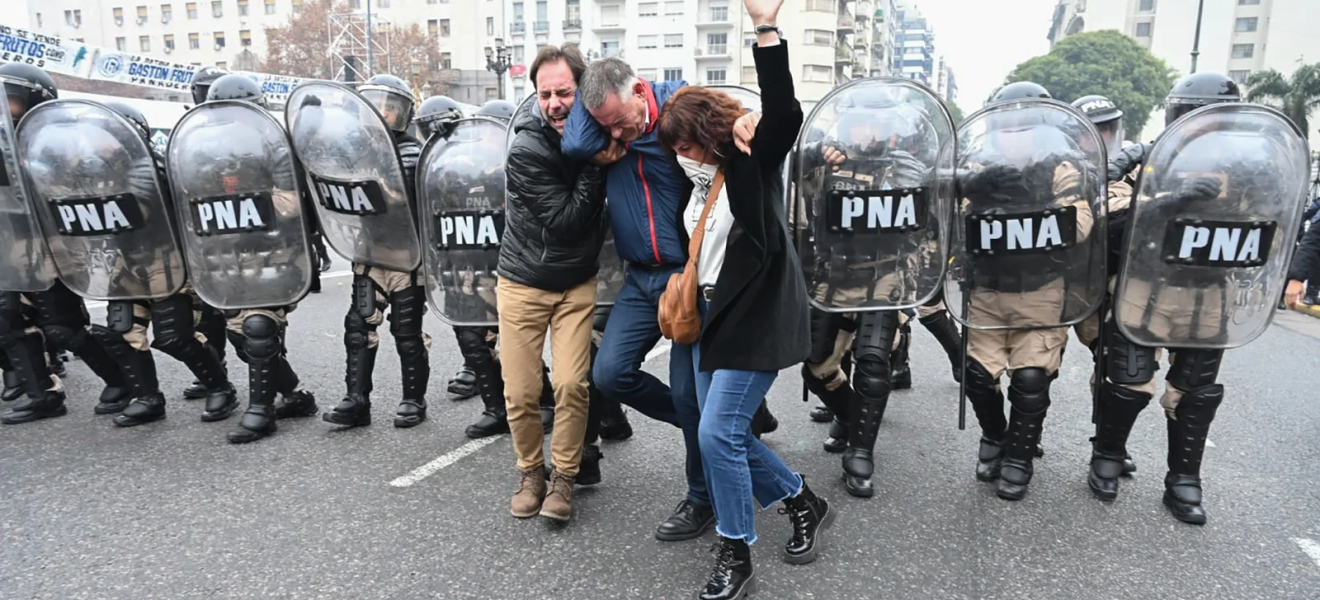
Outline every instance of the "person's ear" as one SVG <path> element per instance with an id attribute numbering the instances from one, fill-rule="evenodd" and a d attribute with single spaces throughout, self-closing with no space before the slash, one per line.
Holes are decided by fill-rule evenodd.
<path id="1" fill-rule="evenodd" d="M 639 80 L 634 84 L 633 89 L 634 93 L 639 96 L 645 96 L 645 85 Z"/>

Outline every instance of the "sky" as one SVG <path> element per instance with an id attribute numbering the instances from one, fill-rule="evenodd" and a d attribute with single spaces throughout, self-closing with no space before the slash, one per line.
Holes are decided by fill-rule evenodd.
<path id="1" fill-rule="evenodd" d="M 948 65 L 954 70 L 958 91 L 957 104 L 968 114 L 980 107 L 982 103 L 1003 81 L 1016 65 L 1032 57 L 1047 53 L 1049 49 L 1048 33 L 1057 0 L 909 0 L 926 18 L 935 35 L 936 52 L 945 56 Z"/>

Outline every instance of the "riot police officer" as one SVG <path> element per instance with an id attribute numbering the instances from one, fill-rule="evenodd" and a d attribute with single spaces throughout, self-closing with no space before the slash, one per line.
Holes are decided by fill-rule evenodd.
<path id="1" fill-rule="evenodd" d="M 83 300 L 60 281 L 56 281 L 48 290 L 39 292 L 0 291 L 0 349 L 8 360 L 14 382 L 20 385 L 25 396 L 0 418 L 0 424 L 19 424 L 67 414 L 62 382 L 51 371 L 47 358 L 47 345 L 71 351 L 86 363 L 106 385 L 94 410 L 95 414 L 110 414 L 123 411 L 132 398 L 122 372 L 100 344 L 87 330 L 90 320 Z M 31 109 L 42 103 L 58 98 L 58 90 L 53 79 L 40 68 L 20 63 L 0 64 L 0 75 L 6 99 L 7 114 L 0 115 L 0 129 L 10 129 L 4 135 L 9 136 L 13 131 L 9 128 Z M 0 173 L 13 180 L 0 183 L 19 186 L 22 175 L 0 164 Z M 24 244 L 41 244 L 40 240 L 30 239 Z M 40 230 L 32 229 L 32 235 L 40 235 Z M 31 253 L 29 247 L 22 252 Z"/>
<path id="2" fill-rule="evenodd" d="M 500 120 L 507 123 L 512 120 L 517 109 L 515 105 L 505 100 L 497 99 L 493 99 L 486 102 L 474 112 L 474 116 L 484 116 Z"/>
<path id="3" fill-rule="evenodd" d="M 194 74 L 190 86 L 190 94 L 195 104 L 201 104 L 207 101 L 209 94 L 209 90 L 214 83 L 225 75 L 229 74 L 227 70 L 214 66 L 206 66 L 199 68 Z"/>
<path id="4" fill-rule="evenodd" d="M 1177 520 L 1203 525 L 1207 518 L 1202 502 L 1200 470 L 1209 427 L 1224 396 L 1224 386 L 1216 382 L 1224 350 L 1209 348 L 1169 348 L 1169 371 L 1165 378 L 1166 388 L 1160 402 L 1166 417 L 1169 442 L 1164 502 Z M 1127 441 L 1138 414 L 1148 406 L 1157 390 L 1156 374 L 1163 349 L 1132 343 L 1117 327 L 1112 313 L 1106 324 L 1104 381 L 1100 382 L 1096 421 L 1096 434 L 1088 479 L 1089 488 L 1102 500 L 1116 499 Z M 1149 292 L 1133 299 L 1146 307 L 1147 320 L 1170 320 L 1169 313 L 1190 314 L 1192 321 L 1219 322 L 1211 313 L 1224 310 L 1222 306 L 1210 307 L 1211 300 L 1189 302 L 1186 294 L 1177 293 L 1186 285 L 1188 289 L 1214 290 L 1220 275 L 1202 270 L 1205 280 L 1195 281 L 1191 272 L 1166 285 L 1160 292 Z M 1181 78 L 1166 99 L 1166 127 L 1193 110 L 1207 105 L 1242 100 L 1236 82 L 1219 73 L 1203 72 Z M 1110 187 L 1124 194 L 1110 202 L 1118 228 L 1110 237 L 1117 240 L 1110 246 L 1120 253 L 1114 263 L 1129 259 L 1123 230 L 1131 230 L 1133 190 L 1119 181 L 1135 173 L 1145 161 L 1151 148 L 1137 144 L 1116 154 L 1109 163 Z M 1202 176 L 1184 179 L 1173 193 L 1175 202 L 1187 207 L 1219 197 L 1223 186 L 1219 178 Z M 1148 170 L 1142 175 L 1153 183 L 1167 174 Z M 1119 279 L 1137 275 L 1123 272 Z"/>

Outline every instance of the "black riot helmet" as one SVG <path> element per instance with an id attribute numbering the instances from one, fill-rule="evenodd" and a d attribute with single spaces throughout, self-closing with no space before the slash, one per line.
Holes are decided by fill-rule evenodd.
<path id="1" fill-rule="evenodd" d="M 996 92 L 991 101 L 992 104 L 997 103 L 1038 98 L 1043 99 L 1048 99 L 1052 98 L 1047 89 L 1040 85 L 1033 82 L 1025 81 L 1021 81 L 1008 84 L 1002 87 Z"/>
<path id="2" fill-rule="evenodd" d="M 1121 149 L 1125 133 L 1123 113 L 1110 99 L 1100 95 L 1087 95 L 1075 100 L 1072 105 L 1084 114 L 1096 127 L 1104 138 L 1106 149 L 1111 157 Z"/>
<path id="3" fill-rule="evenodd" d="M 356 89 L 373 105 L 391 130 L 398 133 L 406 131 L 412 119 L 414 106 L 414 97 L 411 88 L 399 77 L 387 74 L 380 74 L 372 77 Z"/>
<path id="4" fill-rule="evenodd" d="M 513 118 L 516 108 L 513 104 L 507 101 L 495 99 L 487 101 L 475 111 L 475 115 L 491 117 L 508 122 Z"/>
<path id="5" fill-rule="evenodd" d="M 1188 75 L 1176 83 L 1166 99 L 1166 127 L 1185 114 L 1203 106 L 1225 102 L 1239 102 L 1242 97 L 1239 87 L 1236 82 L 1224 75 L 1212 72 L 1204 72 Z"/>
<path id="6" fill-rule="evenodd" d="M 190 91 L 195 104 L 201 104 L 207 101 L 208 97 L 208 92 L 215 81 L 228 74 L 226 70 L 213 66 L 205 66 L 196 71 L 193 77 L 190 87 Z"/>
<path id="7" fill-rule="evenodd" d="M 231 100 L 246 101 L 266 109 L 264 93 L 262 86 L 251 78 L 243 75 L 227 74 L 219 78 L 212 83 L 207 95 L 207 101 Z"/>
<path id="8" fill-rule="evenodd" d="M 58 98 L 58 90 L 53 78 L 43 70 L 31 65 L 19 63 L 0 64 L 0 74 L 12 119 L 15 123 L 29 110 L 42 102 Z"/>
<path id="9" fill-rule="evenodd" d="M 151 129 L 149 124 L 144 114 L 135 107 L 125 103 L 116 101 L 104 103 L 104 106 L 123 117 L 133 124 L 145 141 L 150 145 Z"/>
<path id="10" fill-rule="evenodd" d="M 434 96 L 424 101 L 418 109 L 417 114 L 414 121 L 424 140 L 436 134 L 447 137 L 458 120 L 462 118 L 462 112 L 457 102 L 447 96 Z"/>

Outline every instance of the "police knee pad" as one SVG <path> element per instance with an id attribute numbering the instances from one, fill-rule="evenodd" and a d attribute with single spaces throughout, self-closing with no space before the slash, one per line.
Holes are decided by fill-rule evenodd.
<path id="1" fill-rule="evenodd" d="M 1010 379 L 1010 385 L 1009 402 L 1018 410 L 1025 413 L 1035 413 L 1047 409 L 1050 403 L 1048 392 L 1053 377 L 1043 369 L 1038 367 L 1028 367 L 1015 370 Z"/>
<path id="2" fill-rule="evenodd" d="M 1122 335 L 1112 321 L 1106 324 L 1105 346 L 1106 350 L 1106 378 L 1115 383 L 1125 385 L 1140 385 L 1151 381 L 1159 367 L 1154 348 L 1145 347 L 1135 344 Z"/>
<path id="3" fill-rule="evenodd" d="M 467 360 L 479 360 L 491 358 L 491 350 L 486 341 L 486 329 L 482 327 L 462 327 L 457 329 L 457 340 L 462 356 Z"/>
<path id="4" fill-rule="evenodd" d="M 1216 382 L 1222 359 L 1223 350 L 1187 349 L 1175 350 L 1166 381 L 1170 384 L 1182 391 L 1189 393 L 1203 387 L 1212 385 Z"/>
<path id="5" fill-rule="evenodd" d="M 356 312 L 351 312 L 346 316 L 345 323 L 345 343 L 348 348 L 352 350 L 357 350 L 366 348 L 369 344 L 369 335 L 375 328 L 367 323 L 366 319 Z"/>
<path id="6" fill-rule="evenodd" d="M 870 398 L 880 398 L 886 396 L 891 390 L 891 371 L 889 361 L 867 356 L 860 358 L 855 366 L 853 379 L 854 389 L 863 396 Z"/>
<path id="7" fill-rule="evenodd" d="M 280 332 L 280 325 L 268 315 L 254 314 L 244 319 L 242 328 L 245 341 L 245 349 L 251 359 L 260 361 L 269 360 L 279 355 L 281 351 Z"/>

